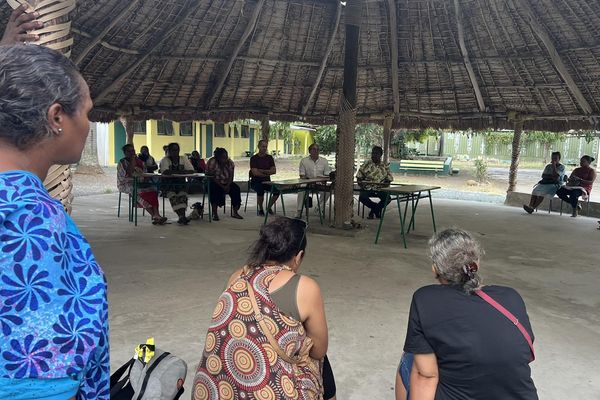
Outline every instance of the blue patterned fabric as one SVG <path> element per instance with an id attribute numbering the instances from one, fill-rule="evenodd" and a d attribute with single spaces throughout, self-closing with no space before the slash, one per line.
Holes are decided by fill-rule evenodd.
<path id="1" fill-rule="evenodd" d="M 37 400 L 63 400 L 70 399 L 76 396 L 79 391 L 80 381 L 70 378 L 46 379 L 6 379 L 0 378 L 0 399 L 21 400 L 29 400 L 34 398 Z"/>
<path id="2" fill-rule="evenodd" d="M 25 171 L 0 172 L 0 378 L 3 385 L 15 379 L 51 379 L 71 377 L 80 381 L 78 399 L 109 399 L 109 361 L 107 289 L 104 274 L 94 258 L 90 246 L 58 201 L 52 199 L 37 176 Z M 38 397 L 32 392 L 32 399 Z"/>

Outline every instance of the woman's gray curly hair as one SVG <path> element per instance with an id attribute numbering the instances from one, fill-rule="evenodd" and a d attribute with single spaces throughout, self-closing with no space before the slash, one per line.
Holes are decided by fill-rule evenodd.
<path id="1" fill-rule="evenodd" d="M 32 45 L 11 45 L 9 46 L 0 46 L 0 138 L 11 144 L 19 150 L 24 150 L 38 143 L 52 134 L 47 118 L 49 107 L 56 103 L 60 104 L 67 115 L 72 116 L 80 111 L 83 101 L 82 79 L 75 65 L 60 53 L 42 46 Z"/>
<path id="2" fill-rule="evenodd" d="M 462 287 L 464 292 L 471 293 L 479 288 L 482 283 L 482 279 L 477 271 L 479 263 L 485 252 L 477 240 L 475 240 L 469 232 L 459 229 L 451 228 L 443 231 L 433 236 L 429 242 L 430 252 L 430 256 L 440 278 L 453 285 L 458 285 Z"/>

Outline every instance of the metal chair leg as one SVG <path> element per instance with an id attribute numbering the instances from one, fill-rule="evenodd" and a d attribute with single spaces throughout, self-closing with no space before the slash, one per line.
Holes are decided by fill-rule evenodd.
<path id="1" fill-rule="evenodd" d="M 250 191 L 250 181 L 249 179 L 248 183 L 246 196 L 244 209 L 244 213 L 246 213 L 247 209 L 247 205 Z"/>
<path id="2" fill-rule="evenodd" d="M 121 200 L 122 194 L 123 193 L 119 192 L 118 203 L 118 208 L 117 217 L 120 218 L 121 206 Z"/>

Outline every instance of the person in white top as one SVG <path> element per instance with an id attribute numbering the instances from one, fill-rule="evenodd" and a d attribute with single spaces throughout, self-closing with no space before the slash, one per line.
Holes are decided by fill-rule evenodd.
<path id="1" fill-rule="evenodd" d="M 188 204 L 188 197 L 186 180 L 184 176 L 183 178 L 171 178 L 167 180 L 161 185 L 161 189 L 167 196 L 173 209 L 178 216 L 178 224 L 182 225 L 186 225 L 191 221 L 186 216 L 186 211 Z M 168 155 L 163 158 L 159 165 L 159 170 L 162 175 L 171 175 L 176 174 L 183 175 L 192 174 L 195 172 L 193 167 L 188 158 L 180 155 L 180 148 L 178 143 L 170 143 L 168 146 Z"/>
<path id="2" fill-rule="evenodd" d="M 308 148 L 310 156 L 302 159 L 299 166 L 299 172 L 300 178 L 306 178 L 308 179 L 320 177 L 328 177 L 331 171 L 328 160 L 319 156 L 319 144 L 313 143 Z M 304 192 L 298 193 L 297 202 L 297 209 L 296 218 L 300 218 L 303 208 Z M 328 193 L 320 193 L 319 198 L 320 204 L 325 204 L 328 198 Z"/>

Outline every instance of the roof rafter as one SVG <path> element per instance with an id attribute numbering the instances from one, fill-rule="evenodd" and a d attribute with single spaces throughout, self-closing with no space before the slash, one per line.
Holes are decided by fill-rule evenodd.
<path id="1" fill-rule="evenodd" d="M 342 8 L 341 3 L 337 1 L 337 7 L 335 21 L 333 29 L 332 29 L 327 48 L 320 65 L 320 69 L 316 78 L 309 96 L 302 108 L 302 115 L 306 114 L 311 103 L 315 95 L 319 85 L 322 79 L 324 71 L 326 67 L 328 59 L 333 47 L 341 18 Z"/>
<path id="2" fill-rule="evenodd" d="M 105 36 L 126 16 L 136 7 L 140 0 L 132 0 L 129 5 L 116 16 L 107 27 L 94 38 L 78 56 L 76 60 L 75 59 L 75 64 L 79 65 L 94 47 L 101 43 Z"/>
<path id="3" fill-rule="evenodd" d="M 398 51 L 397 16 L 396 11 L 396 0 L 388 0 L 389 14 L 389 23 L 391 43 L 390 42 L 391 55 L 390 53 L 391 63 L 392 86 L 393 98 L 393 106 L 394 114 L 398 114 L 400 110 L 399 80 L 398 61 L 399 58 Z"/>
<path id="4" fill-rule="evenodd" d="M 480 112 L 485 112 L 486 108 L 481 91 L 472 66 L 467 48 L 465 42 L 464 30 L 461 11 L 459 4 L 459 0 L 454 0 L 454 6 L 457 26 L 458 32 L 459 46 L 463 57 L 463 61 L 467 70 L 469 78 L 474 90 L 478 106 Z"/>
<path id="5" fill-rule="evenodd" d="M 177 20 L 179 21 L 173 25 L 158 36 L 158 40 L 128 68 L 122 73 L 109 85 L 93 98 L 95 102 L 99 102 L 116 87 L 148 58 L 155 49 L 159 46 L 184 23 L 189 15 L 190 15 L 200 6 L 201 2 L 198 2 L 196 6 L 192 7 L 194 0 L 188 0 L 181 10 L 187 10 L 187 13 Z"/>
<path id="6" fill-rule="evenodd" d="M 517 0 L 517 4 L 525 10 L 528 19 L 530 23 L 531 28 L 535 34 L 542 42 L 550 57 L 552 63 L 572 93 L 579 105 L 585 113 L 589 115 L 593 112 L 592 108 L 575 82 L 562 59 L 547 31 L 542 25 L 526 0 L 522 1 Z"/>
<path id="7" fill-rule="evenodd" d="M 221 91 L 235 61 L 242 47 L 254 30 L 259 16 L 265 0 L 258 0 L 250 19 L 239 41 L 234 50 L 228 59 L 227 64 L 223 71 L 215 88 L 208 102 L 208 106 L 211 107 L 215 101 L 219 96 Z"/>

